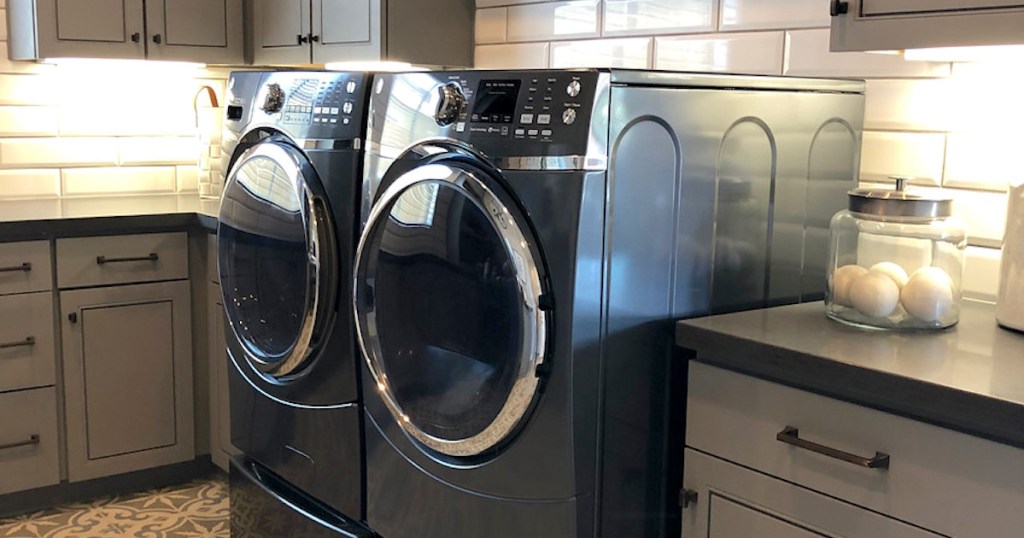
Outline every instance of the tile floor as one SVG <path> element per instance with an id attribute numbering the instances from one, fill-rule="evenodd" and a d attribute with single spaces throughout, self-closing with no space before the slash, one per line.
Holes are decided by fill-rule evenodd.
<path id="1" fill-rule="evenodd" d="M 224 477 L 218 476 L 185 484 L 117 497 L 106 497 L 87 502 L 68 505 L 7 519 L 0 519 L 0 538 L 99 538 L 118 537 L 147 538 L 217 538 L 230 536 L 228 486 Z"/>

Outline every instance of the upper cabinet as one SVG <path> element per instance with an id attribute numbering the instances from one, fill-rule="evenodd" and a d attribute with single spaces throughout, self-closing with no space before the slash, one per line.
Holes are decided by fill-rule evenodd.
<path id="1" fill-rule="evenodd" d="M 939 47 L 1015 44 L 1024 43 L 1024 0 L 831 0 L 831 51 L 891 50 Z"/>
<path id="2" fill-rule="evenodd" d="M 475 4 L 473 0 L 434 0 L 430 2 L 419 0 L 254 0 L 252 23 L 254 62 L 259 65 L 296 65 L 354 61 L 397 61 L 425 65 L 470 66 L 473 61 L 473 28 L 475 17 Z"/>
<path id="3" fill-rule="evenodd" d="M 240 64 L 244 61 L 242 0 L 106 0 L 7 0 L 10 57 L 17 60 L 72 57 L 87 58 L 146 59 L 185 61 L 219 64 Z"/>

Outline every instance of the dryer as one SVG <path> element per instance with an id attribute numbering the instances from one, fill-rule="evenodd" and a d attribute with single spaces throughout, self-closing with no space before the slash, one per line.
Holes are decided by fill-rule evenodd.
<path id="1" fill-rule="evenodd" d="M 227 325 L 232 443 L 244 453 L 230 463 L 233 536 L 366 536 L 370 533 L 358 523 L 364 518 L 361 414 L 357 364 L 349 296 L 352 263 L 359 220 L 366 102 L 369 92 L 370 74 L 292 71 L 288 72 L 240 72 L 231 74 L 224 141 L 230 155 L 218 229 L 218 265 Z"/>
<path id="2" fill-rule="evenodd" d="M 822 297 L 829 217 L 842 206 L 857 174 L 864 102 L 862 82 L 612 70 L 442 72 L 377 76 L 370 104 L 363 227 L 356 256 L 353 304 L 363 362 L 367 480 L 367 523 L 385 538 L 678 536 L 686 361 L 674 359 L 674 319 Z"/>

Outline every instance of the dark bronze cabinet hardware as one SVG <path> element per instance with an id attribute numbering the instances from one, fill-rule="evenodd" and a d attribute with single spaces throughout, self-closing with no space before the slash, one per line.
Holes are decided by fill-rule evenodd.
<path id="1" fill-rule="evenodd" d="M 831 0 L 830 7 L 830 14 L 833 18 L 839 15 L 847 14 L 849 11 L 849 2 L 841 0 Z"/>
<path id="2" fill-rule="evenodd" d="M 155 34 L 152 39 L 155 44 L 161 44 L 162 42 L 162 38 L 161 34 Z"/>
<path id="3" fill-rule="evenodd" d="M 694 490 L 688 489 L 684 489 L 680 491 L 679 501 L 679 505 L 684 509 L 696 504 L 698 500 L 698 492 Z"/>
<path id="4" fill-rule="evenodd" d="M 11 449 L 25 446 L 36 445 L 40 443 L 40 436 L 37 434 L 32 434 L 28 440 L 16 442 L 5 444 L 0 444 L 0 450 Z"/>
<path id="5" fill-rule="evenodd" d="M 0 349 L 4 349 L 11 348 L 27 346 L 35 346 L 36 341 L 34 336 L 29 336 L 23 340 L 11 342 L 0 342 Z"/>
<path id="6" fill-rule="evenodd" d="M 876 469 L 889 469 L 890 455 L 877 451 L 874 457 L 866 458 L 852 454 L 803 439 L 799 439 L 799 429 L 787 425 L 784 430 L 777 434 L 776 439 L 783 443 L 850 463 L 862 467 Z"/>
<path id="7" fill-rule="evenodd" d="M 78 317 L 77 312 L 73 312 L 68 315 L 68 319 L 70 323 L 77 323 L 78 319 Z"/>
<path id="8" fill-rule="evenodd" d="M 141 41 L 141 33 L 137 32 L 136 32 L 131 35 L 131 41 L 135 43 L 140 43 Z"/>
<path id="9" fill-rule="evenodd" d="M 96 257 L 96 263 L 100 265 L 111 263 L 137 262 L 140 261 L 157 261 L 159 258 L 158 254 L 152 252 L 145 256 L 132 257 L 110 258 L 101 255 Z"/>
<path id="10" fill-rule="evenodd" d="M 4 267 L 0 267 L 0 272 L 11 272 L 20 271 L 27 272 L 32 270 L 32 264 L 28 262 L 25 262 L 19 265 Z"/>
<path id="11" fill-rule="evenodd" d="M 305 44 L 309 42 L 307 36 L 298 33 L 297 38 L 297 43 L 300 45 Z"/>

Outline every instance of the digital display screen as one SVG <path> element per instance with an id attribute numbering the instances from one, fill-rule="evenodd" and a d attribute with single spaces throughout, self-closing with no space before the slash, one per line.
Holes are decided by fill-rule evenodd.
<path id="1" fill-rule="evenodd" d="M 512 123 L 515 113 L 516 102 L 521 84 L 521 80 L 482 80 L 477 90 L 475 103 L 472 110 L 470 121 L 482 123 Z"/>

